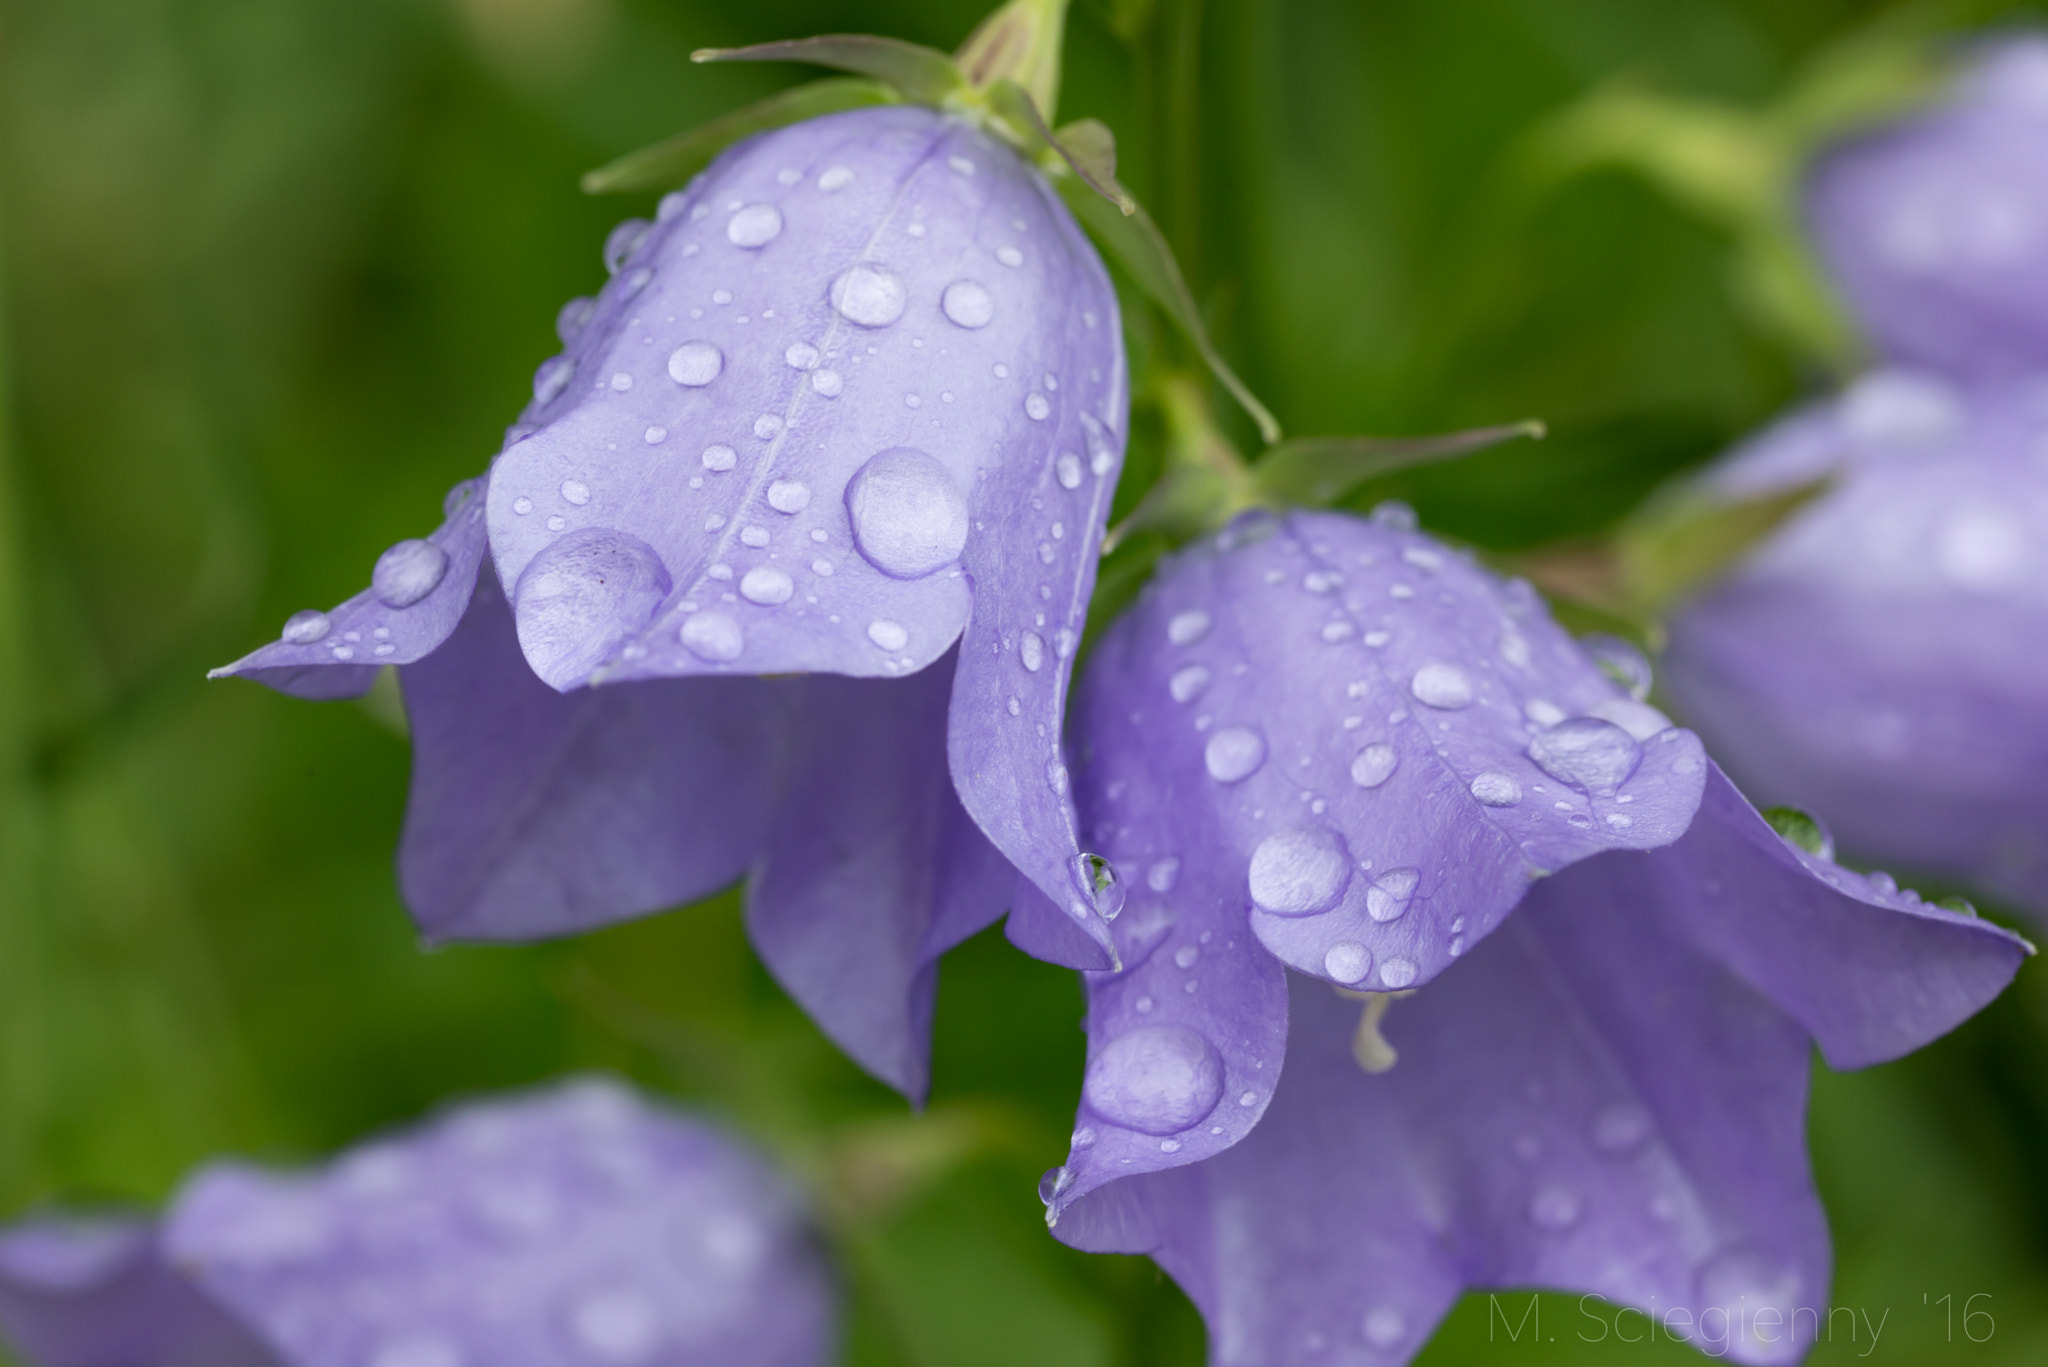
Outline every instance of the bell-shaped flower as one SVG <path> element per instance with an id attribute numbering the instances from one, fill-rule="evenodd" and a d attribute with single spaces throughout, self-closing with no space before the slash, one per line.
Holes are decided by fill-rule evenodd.
<path id="1" fill-rule="evenodd" d="M 1253 514 L 1179 555 L 1098 645 L 1076 699 L 1077 795 L 1092 846 L 1133 876 L 1115 929 L 1123 970 L 1087 974 L 1089 1055 L 1070 1157 L 1042 1189 L 1057 1236 L 1080 1248 L 1154 1255 L 1203 1310 L 1216 1364 L 1402 1363 L 1467 1287 L 1546 1286 L 1605 1295 L 1745 1362 L 1789 1361 L 1809 1339 L 1828 1279 L 1828 1240 L 1801 1139 L 1810 1047 L 1842 1067 L 1893 1057 L 1954 1026 L 2002 988 L 2027 950 L 2014 936 L 1839 869 L 1781 839 L 1681 731 L 1561 632 L 1527 585 L 1505 582 L 1416 531 L 1405 509 L 1386 507 L 1369 520 L 1329 513 Z M 1624 657 L 1617 673 L 1646 690 L 1647 670 Z"/>
<path id="2" fill-rule="evenodd" d="M 1665 686 L 1747 790 L 1766 802 L 1792 804 L 1824 814 L 1847 851 L 1971 883 L 2041 914 L 2048 909 L 2048 680 L 2040 667 L 2048 626 L 2048 384 L 2020 382 L 1963 389 L 1924 372 L 1880 371 L 1838 397 L 1803 408 L 1729 455 L 1697 484 L 1706 496 L 1731 502 L 1753 500 L 1824 477 L 1833 483 L 1723 578 L 1672 617 Z"/>
<path id="3" fill-rule="evenodd" d="M 400 868 L 407 901 L 429 939 L 565 934 L 699 897 L 750 874 L 749 925 L 768 966 L 862 1064 L 909 1093 L 922 1092 L 934 964 L 939 952 L 1000 916 L 1021 873 L 1070 912 L 1083 944 L 1106 943 L 1106 930 L 1081 901 L 1074 817 L 1059 761 L 1065 697 L 1122 453 L 1127 394 L 1117 300 L 1101 262 L 1056 194 L 1017 152 L 957 117 L 906 104 L 843 112 L 763 134 L 730 150 L 648 221 L 623 223 L 606 246 L 610 283 L 561 312 L 564 351 L 536 372 L 533 400 L 485 477 L 454 491 L 441 530 L 385 552 L 366 591 L 329 613 L 298 613 L 278 640 L 225 669 L 309 698 L 360 693 L 381 663 L 400 666 L 417 755 Z"/>
<path id="4" fill-rule="evenodd" d="M 462 1106 L 415 1130 L 365 1143 L 315 1172 L 278 1172 L 226 1161 L 205 1167 L 186 1182 L 159 1224 L 137 1219 L 43 1219 L 0 1233 L 0 1334 L 34 1367 L 586 1367 L 641 1363 L 808 1367 L 828 1361 L 835 1332 L 832 1280 L 792 1192 L 764 1163 L 720 1133 L 603 1080 L 585 1079 L 531 1094 Z"/>
<path id="5" fill-rule="evenodd" d="M 1818 158 L 1805 188 L 1805 217 L 1830 275 L 1879 352 L 1888 359 L 1966 376 L 1995 377 L 2048 369 L 2048 34 L 2028 30 L 1985 44 L 1973 54 L 1955 88 L 1937 106 L 1838 145 Z"/>

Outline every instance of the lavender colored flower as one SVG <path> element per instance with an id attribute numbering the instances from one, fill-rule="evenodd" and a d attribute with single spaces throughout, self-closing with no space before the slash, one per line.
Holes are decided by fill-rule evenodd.
<path id="1" fill-rule="evenodd" d="M 361 1145 L 321 1171 L 290 1174 L 219 1162 L 188 1179 L 157 1232 L 137 1221 L 85 1235 L 33 1225 L 0 1241 L 0 1322 L 37 1367 L 174 1367 L 243 1363 L 296 1367 L 608 1367 L 616 1364 L 802 1366 L 827 1360 L 833 1336 L 832 1283 L 791 1192 L 762 1163 L 707 1127 L 648 1104 L 620 1085 L 588 1078 L 528 1095 L 463 1106 L 416 1130 Z M 90 1287 L 90 1296 L 16 1303 L 23 1287 Z"/>
<path id="2" fill-rule="evenodd" d="M 381 557 L 370 589 L 332 612 L 295 615 L 279 640 L 225 669 L 307 697 L 360 693 L 379 663 L 399 664 L 416 742 L 415 785 L 400 864 L 407 900 L 429 938 L 511 938 L 566 933 L 699 897 L 751 872 L 749 926 L 770 968 L 861 1063 L 909 1093 L 922 1092 L 935 958 L 1005 910 L 1018 874 L 1070 909 L 1061 930 L 1070 959 L 1106 963 L 1107 930 L 1083 900 L 1072 806 L 1059 757 L 1065 694 L 1120 460 L 1127 396 L 1116 298 L 1099 260 L 1051 189 L 1013 151 L 958 120 L 915 106 L 837 114 L 762 135 L 731 150 L 647 222 L 621 224 L 606 247 L 611 283 L 562 311 L 565 350 L 536 373 L 534 399 L 487 476 L 450 494 L 446 525 Z"/>
<path id="3" fill-rule="evenodd" d="M 1964 375 L 1994 377 L 2048 368 L 2048 35 L 2032 31 L 1984 45 L 1946 101 L 1933 110 L 1839 145 L 1817 161 L 1806 188 L 1806 217 L 1828 269 L 1880 352 L 1890 359 Z"/>
<path id="4" fill-rule="evenodd" d="M 1617 682 L 1551 622 L 1527 585 L 1502 583 L 1385 508 L 1370 521 L 1332 514 L 1253 515 L 1180 556 L 1103 639 L 1077 697 L 1078 800 L 1096 847 L 1138 876 L 1115 928 L 1124 969 L 1087 974 L 1089 1057 L 1070 1156 L 1043 1188 L 1056 1234 L 1078 1248 L 1152 1254 L 1203 1309 L 1216 1364 L 1406 1362 L 1464 1288 L 1533 1285 L 1593 1292 L 1661 1315 L 1662 1329 L 1753 1363 L 1796 1358 L 1812 1328 L 1791 1329 L 1791 1310 L 1824 1304 L 1829 1247 L 1801 1141 L 1807 1060 L 1813 1042 L 1839 1067 L 1893 1057 L 1952 1027 L 2004 987 L 2027 948 L 2005 932 L 1838 868 L 1783 841 L 1683 732 Z"/>
<path id="5" fill-rule="evenodd" d="M 1727 457 L 1703 478 L 1708 494 L 1740 501 L 1830 475 L 1837 483 L 1672 620 L 1665 686 L 1746 788 L 1762 799 L 1822 812 L 1849 851 L 1976 884 L 2037 913 L 2048 913 L 2048 700 L 2040 642 L 2048 638 L 2048 464 L 2048 388 L 2036 380 L 1962 390 L 1926 373 L 1882 370 L 1860 381 L 1839 398 L 1804 407 Z"/>

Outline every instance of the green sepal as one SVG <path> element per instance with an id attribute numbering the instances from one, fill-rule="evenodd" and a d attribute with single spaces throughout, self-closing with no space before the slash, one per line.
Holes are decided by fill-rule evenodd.
<path id="1" fill-rule="evenodd" d="M 1057 176 L 1061 169 L 1069 170 L 1098 195 L 1116 205 L 1120 212 L 1129 216 L 1137 211 L 1137 202 L 1114 179 L 1114 138 L 1107 127 L 1094 120 L 1083 120 L 1069 127 L 1080 131 L 1081 146 L 1068 147 L 1061 134 L 1050 130 L 1030 94 L 1014 80 L 1000 78 L 985 88 L 984 97 L 1008 139 L 1038 159 L 1041 168 Z"/>
<path id="2" fill-rule="evenodd" d="M 1825 476 L 1750 499 L 1729 502 L 1689 488 L 1651 501 L 1616 533 L 1614 568 L 1620 597 L 1630 609 L 1648 616 L 1661 616 L 1693 591 L 1710 582 L 1832 485 L 1832 476 Z"/>
<path id="3" fill-rule="evenodd" d="M 965 96 L 970 89 L 966 78 L 951 56 L 939 50 L 897 39 L 871 35 L 828 35 L 724 49 L 699 49 L 691 54 L 692 62 L 753 61 L 784 61 L 824 66 L 877 80 L 891 86 L 910 102 L 941 106 Z"/>
<path id="4" fill-rule="evenodd" d="M 583 176 L 580 186 L 589 194 L 615 193 L 674 188 L 686 182 L 728 146 L 756 133 L 855 108 L 901 102 L 899 95 L 887 85 L 856 77 L 831 77 L 792 88 L 631 153 Z"/>
<path id="5" fill-rule="evenodd" d="M 1001 80 L 1012 80 L 1028 93 L 1034 105 L 1050 121 L 1057 108 L 1061 76 L 1060 58 L 1068 0 L 1012 0 L 982 20 L 953 56 L 966 81 L 975 89 L 985 91 Z"/>
<path id="6" fill-rule="evenodd" d="M 1802 809 L 1789 806 L 1774 806 L 1762 809 L 1761 815 L 1782 838 L 1805 852 L 1831 861 L 1834 856 L 1833 842 L 1817 819 Z"/>
<path id="7" fill-rule="evenodd" d="M 1252 486 L 1263 501 L 1287 505 L 1324 506 L 1337 502 L 1366 481 L 1416 465 L 1448 459 L 1514 439 L 1542 439 L 1548 430 L 1539 419 L 1436 435 L 1407 438 L 1361 437 L 1325 437 L 1288 440 L 1271 448 L 1251 470 Z"/>
<path id="8" fill-rule="evenodd" d="M 1211 342 L 1190 291 L 1167 242 L 1150 215 L 1134 199 L 1129 214 L 1078 178 L 1062 178 L 1055 184 L 1073 212 L 1146 295 L 1175 323 L 1196 349 L 1207 368 L 1254 421 L 1268 446 L 1279 441 L 1283 433 L 1276 419 L 1224 361 Z"/>

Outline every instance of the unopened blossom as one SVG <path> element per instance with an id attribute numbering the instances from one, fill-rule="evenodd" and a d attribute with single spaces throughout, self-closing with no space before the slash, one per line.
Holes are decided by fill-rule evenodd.
<path id="1" fill-rule="evenodd" d="M 813 1367 L 830 1359 L 834 1327 L 832 1283 L 794 1197 L 774 1173 L 723 1135 L 603 1080 L 585 1079 L 537 1092 L 461 1106 L 419 1128 L 362 1144 L 320 1170 L 288 1172 L 218 1161 L 189 1178 L 159 1223 L 37 1223 L 0 1236 L 0 1330 L 35 1367 L 406 1367 Z"/>
<path id="2" fill-rule="evenodd" d="M 1664 676 L 1672 697 L 1745 787 L 1761 801 L 1795 804 L 1823 814 L 1848 852 L 1974 884 L 2039 913 L 2048 908 L 2048 680 L 2042 668 L 2048 617 L 2048 379 L 1964 388 L 1925 373 L 1890 370 L 1869 375 L 1838 398 L 1804 407 L 1732 453 L 1702 479 L 1702 492 L 1732 501 L 1766 496 L 1824 476 L 1835 482 L 1716 585 L 1674 616 Z"/>
<path id="3" fill-rule="evenodd" d="M 2048 35 L 2034 29 L 1984 44 L 1967 58 L 1955 87 L 1936 106 L 1841 144 L 1824 153 L 1811 172 L 1805 193 L 1806 219 L 1830 275 L 1879 353 L 1888 359 L 1967 376 L 2000 377 L 2048 368 Z"/>
<path id="4" fill-rule="evenodd" d="M 331 612 L 294 615 L 280 639 L 226 669 L 311 698 L 360 693 L 381 663 L 399 665 L 417 752 L 400 871 L 406 899 L 429 938 L 518 938 L 572 932 L 699 897 L 748 874 L 750 929 L 769 967 L 861 1063 L 908 1092 L 922 1091 L 935 958 L 1003 912 L 1021 873 L 1060 906 L 1074 951 L 1101 954 L 1107 936 L 1082 879 L 1060 744 L 1065 694 L 1121 457 L 1127 398 L 1117 302 L 1101 263 L 1053 191 L 1015 152 L 963 122 L 921 107 L 891 105 L 825 117 L 750 139 L 607 243 L 608 285 L 562 310 L 563 353 L 540 366 L 529 406 L 485 477 L 451 492 L 442 528 L 384 553 L 366 591 Z"/>
<path id="5" fill-rule="evenodd" d="M 1043 1188 L 1057 1236 L 1082 1249 L 1152 1254 L 1202 1308 L 1215 1364 L 1405 1363 L 1465 1289 L 1537 1286 L 1599 1294 L 1659 1316 L 1662 1329 L 1750 1363 L 1794 1360 L 1812 1334 L 1790 1311 L 1826 1305 L 1829 1244 L 1801 1138 L 1809 1051 L 1845 1068 L 1895 1056 L 1954 1026 L 2003 987 L 2027 949 L 2010 934 L 1839 868 L 1782 840 L 1705 757 L 1696 738 L 1624 688 L 1554 624 L 1527 585 L 1501 582 L 1388 508 L 1369 520 L 1334 514 L 1252 515 L 1178 557 L 1099 645 L 1076 702 L 1077 794 L 1094 847 L 1133 875 L 1116 931 L 1123 970 L 1088 974 L 1088 1062 L 1070 1155 Z"/>

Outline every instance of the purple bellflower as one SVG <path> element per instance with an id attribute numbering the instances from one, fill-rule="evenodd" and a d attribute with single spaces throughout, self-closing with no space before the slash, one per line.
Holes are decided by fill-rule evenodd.
<path id="1" fill-rule="evenodd" d="M 1803 1148 L 1809 1048 L 1846 1067 L 1894 1057 L 1949 1029 L 2001 990 L 2028 949 L 2009 933 L 1839 868 L 1783 840 L 1704 756 L 1698 739 L 1622 687 L 1549 619 L 1537 596 L 1416 532 L 1407 509 L 1386 505 L 1369 520 L 1329 513 L 1251 514 L 1178 556 L 1099 644 L 1076 698 L 1077 799 L 1094 846 L 1133 874 L 1115 929 L 1123 969 L 1087 974 L 1089 1055 L 1071 1154 L 1042 1188 L 1057 1236 L 1082 1249 L 1152 1254 L 1202 1308 L 1215 1364 L 1405 1363 L 1466 1287 L 1545 1286 L 1600 1294 L 1658 1317 L 1660 1329 L 1746 1362 L 1789 1362 L 1805 1350 L 1829 1275 L 1828 1237 Z"/>
<path id="2" fill-rule="evenodd" d="M 2048 517 L 2048 378 L 1962 388 L 1924 372 L 1889 370 L 1869 374 L 1839 398 L 1806 406 L 1732 453 L 1700 481 L 1708 495 L 1732 501 L 1760 498 L 1826 476 L 1835 484 L 1671 620 L 1664 678 L 1672 699 L 1702 730 L 1749 792 L 1824 814 L 1847 850 L 1977 885 L 2038 914 L 2048 914 L 2048 682 L 2041 667 L 2048 630 Z"/>
<path id="3" fill-rule="evenodd" d="M 584 1079 L 536 1093 L 461 1107 L 417 1130 L 364 1144 L 321 1171 L 289 1174 L 218 1162 L 189 1179 L 162 1221 L 41 1221 L 0 1234 L 0 1332 L 36 1367 L 724 1367 L 813 1367 L 828 1360 L 835 1331 L 832 1281 L 791 1193 L 762 1163 L 713 1130 L 659 1108 L 612 1082 Z"/>
<path id="4" fill-rule="evenodd" d="M 1894 125 L 1844 142 L 1821 156 L 1806 185 L 1806 219 L 1830 274 L 1879 352 L 1889 359 L 1959 375 L 1995 378 L 2048 368 L 2048 36 L 2036 31 L 1986 44 L 1942 105 Z"/>
<path id="5" fill-rule="evenodd" d="M 748 875 L 750 933 L 771 970 L 858 1062 L 914 1097 L 923 1091 L 936 957 L 1003 913 L 1021 876 L 1060 908 L 1067 953 L 1107 962 L 1107 927 L 1094 913 L 1059 752 L 1065 696 L 1121 458 L 1128 395 L 1117 301 L 1099 258 L 1048 184 L 1011 149 L 960 119 L 906 104 L 839 113 L 760 135 L 730 150 L 648 221 L 622 223 L 605 248 L 613 278 L 595 300 L 572 300 L 559 319 L 565 350 L 535 374 L 535 396 L 486 476 L 452 491 L 440 530 L 386 551 L 367 590 L 331 612 L 295 614 L 278 640 L 224 670 L 307 698 L 360 694 L 381 664 L 398 665 L 417 748 L 399 875 L 407 901 L 429 939 L 524 938 L 573 932 L 694 899 Z"/>

